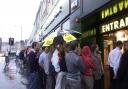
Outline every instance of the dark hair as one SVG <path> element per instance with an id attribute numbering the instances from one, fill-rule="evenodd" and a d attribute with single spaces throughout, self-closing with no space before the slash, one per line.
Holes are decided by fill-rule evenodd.
<path id="1" fill-rule="evenodd" d="M 117 46 L 123 45 L 122 41 L 117 41 L 116 43 L 116 47 Z"/>
<path id="2" fill-rule="evenodd" d="M 94 52 L 97 47 L 97 44 L 92 44 L 91 47 L 91 51 Z"/>
<path id="3" fill-rule="evenodd" d="M 75 50 L 76 47 L 78 47 L 78 41 L 74 40 L 76 41 L 72 41 L 69 43 L 70 47 L 71 50 Z"/>
<path id="4" fill-rule="evenodd" d="M 37 44 L 39 42 L 33 42 L 32 44 L 32 48 L 34 48 Z"/>

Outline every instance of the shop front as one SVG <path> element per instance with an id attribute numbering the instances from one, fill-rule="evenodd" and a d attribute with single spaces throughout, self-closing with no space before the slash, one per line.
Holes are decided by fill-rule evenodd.
<path id="1" fill-rule="evenodd" d="M 120 40 L 121 41 L 123 42 L 128 40 L 128 12 L 127 14 L 128 8 L 128 0 L 118 0 L 106 6 L 102 9 L 101 8 L 100 15 L 100 24 L 99 29 L 100 34 L 99 34 L 102 39 L 103 49 L 102 47 L 103 51 L 102 49 L 103 55 L 103 57 L 104 61 L 103 59 L 105 73 L 104 80 L 105 89 L 108 89 L 110 84 L 109 79 L 110 76 L 109 75 L 108 57 L 110 51 L 115 48 L 115 43 Z M 122 53 L 124 52 L 124 48 L 122 48 Z"/>
<path id="2" fill-rule="evenodd" d="M 102 38 L 103 42 L 103 51 L 104 57 L 103 55 L 104 61 L 105 77 L 105 83 L 106 85 L 104 86 L 108 87 L 109 85 L 109 79 L 108 81 L 109 77 L 109 73 L 108 62 L 108 55 L 111 50 L 115 48 L 115 43 L 120 40 L 120 41 L 124 42 L 124 41 L 128 40 L 128 15 L 124 14 L 126 15 L 120 16 L 119 17 L 112 20 L 110 20 L 101 24 L 100 27 L 100 34 Z M 124 49 L 123 47 L 122 52 L 123 54 Z"/>
<path id="3" fill-rule="evenodd" d="M 115 42 L 119 40 L 123 42 L 128 40 L 128 7 L 128 0 L 115 0 L 110 2 L 98 9 L 94 12 L 93 12 L 87 16 L 82 18 L 82 31 L 83 35 L 82 44 L 87 43 L 97 43 L 100 47 L 101 52 L 102 50 L 102 56 L 104 67 L 104 89 L 108 89 L 110 84 L 109 79 L 109 74 L 108 59 L 108 55 L 111 50 L 115 48 Z M 123 54 L 124 49 L 123 47 L 122 52 Z"/>

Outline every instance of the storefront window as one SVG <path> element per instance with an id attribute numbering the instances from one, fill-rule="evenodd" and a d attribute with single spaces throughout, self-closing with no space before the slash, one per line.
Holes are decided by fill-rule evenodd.
<path id="1" fill-rule="evenodd" d="M 68 29 L 69 31 L 70 27 L 70 19 L 69 19 L 63 23 L 62 28 L 63 30 Z"/>

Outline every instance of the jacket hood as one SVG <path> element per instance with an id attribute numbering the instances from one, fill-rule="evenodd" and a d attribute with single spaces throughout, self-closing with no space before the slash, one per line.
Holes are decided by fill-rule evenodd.
<path id="1" fill-rule="evenodd" d="M 86 57 L 90 56 L 88 57 L 90 57 L 91 55 L 91 51 L 89 47 L 90 46 L 84 46 L 82 50 L 82 55 Z"/>

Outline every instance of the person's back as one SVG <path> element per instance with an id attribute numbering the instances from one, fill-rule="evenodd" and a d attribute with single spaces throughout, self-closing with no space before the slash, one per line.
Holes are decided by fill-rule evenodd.
<path id="1" fill-rule="evenodd" d="M 78 44 L 77 41 L 72 41 L 74 42 L 71 42 L 69 46 L 70 46 L 70 50 L 66 55 L 65 61 L 66 61 L 67 68 L 68 72 L 67 70 L 66 85 L 66 89 L 81 89 L 82 88 L 81 81 L 81 73 L 83 73 L 85 69 L 85 67 L 81 58 L 77 53 L 78 48 Z"/>
<path id="2" fill-rule="evenodd" d="M 66 62 L 68 73 L 76 75 L 74 74 L 80 74 L 81 70 L 82 72 L 82 66 L 81 68 L 79 67 L 83 65 L 80 64 L 80 60 L 81 60 L 79 56 L 77 56 L 75 52 L 71 51 L 70 52 L 66 54 Z"/>
<path id="3" fill-rule="evenodd" d="M 19 54 L 19 59 L 22 60 L 24 59 L 24 50 L 21 50 Z"/>

